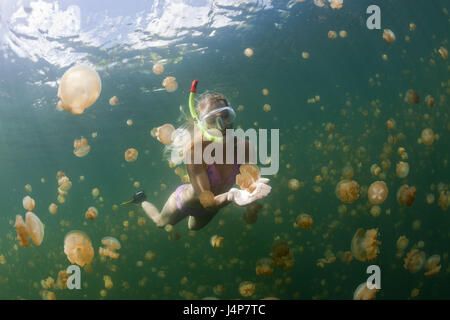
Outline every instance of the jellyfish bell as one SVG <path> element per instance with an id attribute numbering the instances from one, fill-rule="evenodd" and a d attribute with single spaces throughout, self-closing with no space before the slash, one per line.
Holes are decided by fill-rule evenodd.
<path id="1" fill-rule="evenodd" d="M 245 164 L 240 166 L 240 172 L 241 173 L 236 176 L 236 183 L 242 190 L 246 190 L 251 193 L 255 190 L 256 186 L 255 187 L 255 182 L 259 179 L 260 175 L 260 173 L 259 168 L 255 165 L 249 164 Z"/>
<path id="2" fill-rule="evenodd" d="M 255 270 L 257 275 L 266 277 L 272 275 L 273 275 L 274 270 L 273 266 L 274 266 L 272 259 L 268 258 L 262 258 L 257 261 Z"/>
<path id="3" fill-rule="evenodd" d="M 33 199 L 29 196 L 25 196 L 23 199 L 23 208 L 28 211 L 33 211 L 35 207 L 35 203 L 34 199 Z"/>
<path id="4" fill-rule="evenodd" d="M 396 166 L 396 174 L 398 178 L 405 178 L 408 176 L 409 172 L 409 164 L 406 162 L 400 161 Z"/>
<path id="5" fill-rule="evenodd" d="M 91 263 L 94 256 L 94 250 L 91 242 L 88 236 L 83 232 L 74 230 L 67 234 L 64 240 L 64 251 L 69 261 L 73 264 L 77 264 L 82 267 Z"/>
<path id="6" fill-rule="evenodd" d="M 388 29 L 384 29 L 382 37 L 385 42 L 389 44 L 395 41 L 396 39 L 396 37 L 392 30 Z"/>
<path id="7" fill-rule="evenodd" d="M 85 214 L 85 218 L 91 221 L 95 220 L 98 215 L 98 210 L 94 207 L 89 207 Z"/>
<path id="8" fill-rule="evenodd" d="M 20 246 L 25 247 L 31 246 L 30 245 L 28 231 L 22 217 L 18 215 L 17 214 L 14 226 L 16 228 L 17 234 L 17 239 L 19 242 Z"/>
<path id="9" fill-rule="evenodd" d="M 173 92 L 177 90 L 178 86 L 177 82 L 175 77 L 171 76 L 167 76 L 163 81 L 162 84 L 165 88 L 167 92 Z"/>
<path id="10" fill-rule="evenodd" d="M 133 162 L 137 160 L 138 156 L 138 152 L 137 150 L 133 148 L 130 148 L 125 151 L 125 160 L 128 162 Z"/>
<path id="11" fill-rule="evenodd" d="M 359 186 L 357 182 L 353 180 L 348 180 L 344 179 L 339 182 L 336 187 L 335 192 L 337 197 L 344 203 L 352 203 L 355 201 L 359 198 Z"/>
<path id="12" fill-rule="evenodd" d="M 157 63 L 153 65 L 152 69 L 153 73 L 157 75 L 161 75 L 164 71 L 164 65 L 161 63 Z"/>
<path id="13" fill-rule="evenodd" d="M 435 138 L 433 130 L 429 128 L 427 128 L 423 130 L 421 134 L 421 141 L 424 145 L 429 146 L 431 146 L 433 143 Z"/>
<path id="14" fill-rule="evenodd" d="M 360 227 L 355 233 L 352 240 L 351 245 L 351 250 L 354 257 L 358 260 L 363 262 L 373 260 L 375 259 L 379 252 L 378 246 L 382 243 L 376 239 L 378 235 L 378 229 L 369 229 L 366 231 Z"/>
<path id="15" fill-rule="evenodd" d="M 86 138 L 82 137 L 81 138 L 77 140 L 76 138 L 74 141 L 74 154 L 78 157 L 82 157 L 86 156 L 89 152 L 90 151 L 90 147 Z"/>
<path id="16" fill-rule="evenodd" d="M 312 228 L 313 223 L 313 219 L 310 215 L 303 213 L 296 217 L 296 223 L 300 228 L 304 230 L 308 230 Z"/>
<path id="17" fill-rule="evenodd" d="M 39 247 L 42 242 L 44 237 L 44 226 L 40 220 L 35 214 L 31 212 L 27 212 L 25 216 L 25 223 L 29 237 L 30 237 L 35 245 Z"/>
<path id="18" fill-rule="evenodd" d="M 119 101 L 119 100 L 117 96 L 114 96 L 109 99 L 109 104 L 112 106 L 116 105 Z"/>
<path id="19" fill-rule="evenodd" d="M 249 281 L 243 281 L 245 282 L 241 282 L 239 286 L 239 293 L 244 297 L 248 297 L 254 294 L 255 288 L 255 284 Z"/>
<path id="20" fill-rule="evenodd" d="M 415 104 L 419 103 L 420 99 L 419 95 L 413 89 L 409 89 L 406 93 L 404 99 L 404 101 L 408 103 L 409 104 Z"/>
<path id="21" fill-rule="evenodd" d="M 379 204 L 383 203 L 386 199 L 388 195 L 388 189 L 386 183 L 383 181 L 374 181 L 369 187 L 368 191 L 368 195 L 369 201 L 373 204 Z"/>
<path id="22" fill-rule="evenodd" d="M 248 57 L 249 57 L 253 56 L 254 52 L 253 49 L 249 48 L 247 48 L 244 50 L 244 54 Z"/>
<path id="23" fill-rule="evenodd" d="M 427 270 L 424 274 L 427 277 L 431 277 L 429 276 L 435 275 L 439 273 L 441 269 L 441 265 L 437 265 L 440 263 L 440 256 L 438 255 L 432 255 L 432 256 L 428 258 L 424 266 L 424 269 Z"/>
<path id="24" fill-rule="evenodd" d="M 422 251 L 415 248 L 413 248 L 407 254 L 404 260 L 404 264 L 403 267 L 412 273 L 416 273 L 422 269 L 425 264 L 425 252 Z"/>
<path id="25" fill-rule="evenodd" d="M 425 98 L 425 100 L 426 104 L 430 107 L 433 107 L 435 102 L 435 100 L 431 95 L 427 95 Z"/>
<path id="26" fill-rule="evenodd" d="M 58 91 L 58 96 L 64 109 L 69 109 L 72 114 L 81 114 L 97 100 L 101 92 L 101 80 L 99 75 L 95 70 L 88 66 L 84 65 L 76 65 L 65 72 L 61 79 Z"/>
<path id="27" fill-rule="evenodd" d="M 370 289 L 367 286 L 367 282 L 363 282 L 355 289 L 353 297 L 353 300 L 374 300 L 376 296 L 377 290 L 376 288 Z"/>
<path id="28" fill-rule="evenodd" d="M 164 124 L 164 125 L 157 128 L 155 134 L 157 140 L 166 145 L 168 145 L 172 143 L 172 137 L 175 130 L 174 126 L 170 124 Z"/>
<path id="29" fill-rule="evenodd" d="M 439 53 L 442 59 L 446 60 L 448 57 L 448 50 L 444 47 L 440 47 L 438 50 Z"/>
<path id="30" fill-rule="evenodd" d="M 336 31 L 330 30 L 328 33 L 328 38 L 330 39 L 334 39 L 338 36 L 337 35 Z"/>
<path id="31" fill-rule="evenodd" d="M 103 238 L 102 237 L 101 243 L 105 246 L 111 249 L 118 250 L 122 247 L 121 246 L 120 241 L 113 237 L 108 236 Z"/>
<path id="32" fill-rule="evenodd" d="M 397 195 L 397 199 L 399 203 L 407 206 L 411 206 L 413 203 L 416 197 L 416 188 L 414 187 L 409 187 L 408 185 L 404 184 L 398 190 Z"/>

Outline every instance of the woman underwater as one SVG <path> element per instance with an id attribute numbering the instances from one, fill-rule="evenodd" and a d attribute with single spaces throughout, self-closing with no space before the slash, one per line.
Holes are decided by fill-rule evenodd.
<path id="1" fill-rule="evenodd" d="M 187 134 L 188 140 L 171 147 L 175 149 L 180 148 L 190 180 L 190 184 L 184 184 L 180 186 L 170 195 L 161 212 L 151 203 L 146 200 L 146 194 L 142 191 L 138 191 L 131 200 L 123 204 L 139 204 L 154 223 L 159 227 L 163 227 L 168 224 L 174 225 L 189 216 L 188 225 L 189 230 L 199 230 L 209 223 L 220 209 L 232 202 L 240 206 L 245 206 L 268 195 L 271 190 L 268 179 L 260 178 L 254 184 L 254 191 L 250 193 L 246 190 L 232 188 L 241 163 L 238 163 L 238 147 L 245 147 L 245 163 L 249 163 L 250 147 L 249 141 L 228 135 L 226 129 L 232 129 L 235 112 L 223 95 L 215 93 L 207 93 L 201 97 L 195 110 L 194 101 L 198 80 L 193 81 L 190 93 L 189 105 L 194 124 L 192 131 Z M 233 150 L 234 160 L 232 164 L 226 161 L 216 161 L 212 163 L 204 158 L 204 150 L 212 143 L 216 143 L 215 147 L 222 148 L 221 160 L 227 160 L 227 150 Z M 203 194 L 211 194 L 211 203 L 206 206 L 202 205 L 199 196 Z M 175 133 L 188 133 L 186 129 L 177 129 Z M 214 159 L 218 157 L 213 150 L 211 154 Z M 199 158 L 194 157 L 197 152 L 201 152 Z"/>

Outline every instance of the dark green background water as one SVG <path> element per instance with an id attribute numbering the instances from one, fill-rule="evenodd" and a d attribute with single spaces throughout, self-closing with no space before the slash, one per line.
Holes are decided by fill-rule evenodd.
<path id="1" fill-rule="evenodd" d="M 183 299 L 181 291 L 193 292 L 195 298 L 214 296 L 213 287 L 221 283 L 226 289 L 219 299 L 241 298 L 238 289 L 240 281 L 251 281 L 256 284 L 255 299 L 273 296 L 283 299 L 352 299 L 354 289 L 367 278 L 366 267 L 371 264 L 379 264 L 382 274 L 382 288 L 377 295 L 377 299 L 410 299 L 412 289 L 420 288 L 418 299 L 450 299 L 448 254 L 450 213 L 437 206 L 439 195 L 430 185 L 449 184 L 449 60 L 443 60 L 436 51 L 441 46 L 449 48 L 449 15 L 443 12 L 447 1 L 344 1 L 343 9 L 320 8 L 308 0 L 302 3 L 275 1 L 264 10 L 254 11 L 256 4 L 242 5 L 242 13 L 234 18 L 246 21 L 242 28 L 231 26 L 218 29 L 214 37 L 184 37 L 179 45 L 138 50 L 122 44 L 101 48 L 61 37 L 60 42 L 88 55 L 85 60 L 97 66 L 102 82 L 102 93 L 96 103 L 80 116 L 55 110 L 57 88 L 34 83 L 59 80 L 69 66 L 52 65 L 40 57 L 36 62 L 16 56 L 7 46 L 0 60 L 0 254 L 5 256 L 6 264 L 0 266 L 0 299 L 40 299 L 41 281 L 70 265 L 63 251 L 65 234 L 72 230 L 83 230 L 91 239 L 96 253 L 92 265 L 93 273 L 82 273 L 83 290 L 52 290 L 58 299 L 99 299 L 104 286 L 103 275 L 110 275 L 115 286 L 107 292 L 106 299 Z M 272 194 L 261 203 L 266 205 L 254 225 L 247 225 L 241 216 L 245 209 L 230 206 L 193 237 L 188 236 L 187 219 L 174 227 L 182 236 L 177 242 L 169 241 L 167 232 L 157 228 L 149 219 L 144 227 L 137 226 L 137 218 L 146 215 L 137 208 L 135 218 L 128 217 L 129 208 L 112 211 L 112 206 L 128 199 L 135 191 L 133 181 L 139 181 L 152 202 L 160 209 L 181 181 L 163 158 L 163 147 L 148 131 L 165 123 L 176 124 L 180 105 L 186 105 L 192 79 L 200 79 L 199 91 L 217 91 L 227 96 L 233 106 L 244 105 L 244 111 L 238 112 L 237 125 L 244 127 L 280 128 L 280 143 L 286 147 L 280 154 L 280 171 L 271 178 Z M 369 215 L 366 196 L 347 206 L 347 213 L 340 217 L 335 189 L 342 169 L 349 162 L 354 169 L 356 181 L 363 187 L 378 179 L 370 175 L 370 165 L 381 162 L 379 157 L 390 134 L 405 134 L 406 139 L 394 146 L 385 180 L 389 188 L 389 198 L 381 205 L 382 213 L 377 219 Z M 358 228 L 379 228 L 380 253 L 373 263 L 355 261 L 345 264 L 339 260 L 322 268 L 315 266 L 328 247 L 334 252 L 350 250 L 351 239 Z M 35 212 L 45 225 L 45 239 L 40 247 L 19 248 L 13 223 L 16 215 L 25 213 L 22 204 L 26 183 L 34 187 L 30 197 L 36 200 Z M 407 236 L 411 247 L 422 239 L 427 256 L 440 254 L 442 269 L 438 275 L 428 278 L 422 272 L 413 275 L 403 268 L 403 259 L 396 258 L 396 241 L 401 234 Z M 256 260 L 270 256 L 272 244 L 279 237 L 288 242 L 295 260 L 293 270 L 276 269 L 272 276 L 265 278 L 255 275 Z M 382 29 L 389 28 L 396 34 L 397 41 L 388 45 L 382 40 L 382 30 L 367 30 L 365 10 L 370 3 L 380 5 L 382 17 Z M 56 172 L 63 170 L 74 184 L 56 216 L 46 209 L 57 197 Z M 101 261 L 98 254 L 99 241 L 105 236 L 119 237 L 125 236 L 118 260 Z M 396 190 L 404 183 L 417 187 L 417 198 L 412 207 L 400 206 L 396 200 Z M 406 180 L 395 177 L 395 164 L 401 159 L 395 151 L 401 146 L 407 150 L 410 172 Z M 79 158 L 73 155 L 73 140 L 86 136 L 92 149 L 86 157 Z M 304 211 L 314 218 L 313 228 L 307 232 L 293 227 L 296 216 Z M 418 143 L 421 131 L 429 126 L 440 137 L 430 148 Z M 157 91 L 164 76 L 176 76 L 179 87 L 176 92 Z M 422 102 L 412 106 L 405 103 L 402 96 L 410 87 L 419 93 Z M 156 56 L 168 60 L 163 76 L 150 73 Z M 139 159 L 133 163 L 124 162 L 124 151 L 131 147 L 139 149 Z M 343 141 L 336 138 L 329 143 L 324 125 L 332 122 Z M 316 184 L 313 179 L 325 165 L 331 173 L 329 180 Z M 99 208 L 99 217 L 93 223 L 83 217 L 90 205 Z M 292 177 L 305 182 L 305 187 L 293 193 L 286 184 Z M 328 30 L 347 30 L 348 38 L 327 39 Z M 209 241 L 214 233 L 224 237 L 223 248 L 212 248 Z M 104 200 L 103 206 L 91 197 L 91 189 L 98 187 Z M 314 141 L 336 146 L 332 152 L 316 149 Z M 115 14 L 113 5 L 100 2 L 98 10 Z M 436 103 L 432 109 L 423 102 L 427 93 L 435 97 Z M 397 129 L 388 132 L 385 122 L 390 118 L 395 118 Z M 153 261 L 146 261 L 143 256 L 149 249 L 157 255 Z M 114 95 L 119 96 L 120 104 L 111 107 L 107 101 Z M 425 202 L 427 193 L 434 193 L 436 200 L 431 206 Z M 254 57 L 248 58 L 242 53 L 247 46 L 254 49 Z M 281 209 L 282 223 L 274 223 L 274 211 Z M 306 100 L 320 94 L 320 101 L 309 105 Z M 412 229 L 414 219 L 422 222 L 419 230 Z M 365 157 L 356 156 L 359 147 L 365 147 Z M 370 102 L 378 99 L 379 116 Z M 302 51 L 310 52 L 310 59 L 301 59 Z M 263 104 L 271 104 L 271 112 L 264 113 Z M 143 288 L 137 283 L 145 277 L 149 280 Z M 416 31 L 408 31 L 411 21 L 417 25 Z M 317 194 L 312 188 L 319 184 L 323 191 Z M 70 227 L 60 227 L 61 220 L 70 222 Z M 334 220 L 340 221 L 337 228 L 329 229 Z M 264 87 L 271 91 L 267 97 L 261 94 Z M 126 119 L 133 119 L 133 127 L 126 126 Z M 185 285 L 179 282 L 185 275 L 189 280 Z M 388 54 L 388 62 L 381 59 L 382 53 Z M 344 145 L 350 145 L 349 153 L 342 150 Z M 157 277 L 160 270 L 165 272 L 165 278 Z M 98 138 L 92 139 L 91 132 L 98 132 Z M 91 14 L 90 23 L 95 24 L 95 15 Z M 118 22 L 117 29 L 128 28 Z M 131 227 L 122 227 L 126 219 Z M 70 4 L 63 0 L 61 9 Z M 236 257 L 238 264 L 229 264 Z M 124 280 L 131 288 L 124 289 Z M 163 182 L 168 189 L 160 190 Z M 142 268 L 135 264 L 144 261 Z"/>

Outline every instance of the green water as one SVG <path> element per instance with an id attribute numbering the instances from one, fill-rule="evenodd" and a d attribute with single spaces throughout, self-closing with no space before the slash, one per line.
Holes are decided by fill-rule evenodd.
<path id="1" fill-rule="evenodd" d="M 45 22 L 35 28 L 43 33 L 27 35 L 11 17 L 21 5 L 6 2 L 1 6 L 0 109 L 0 202 L 0 254 L 7 261 L 0 265 L 0 299 L 42 299 L 42 279 L 54 278 L 71 264 L 64 253 L 64 236 L 72 230 L 83 230 L 91 240 L 96 253 L 89 269 L 82 269 L 82 290 L 49 289 L 59 299 L 176 299 L 214 297 L 221 299 L 276 297 L 282 299 L 352 299 L 355 288 L 367 279 L 366 268 L 373 263 L 381 267 L 381 287 L 376 299 L 449 299 L 449 213 L 438 205 L 439 191 L 449 189 L 449 60 L 443 60 L 437 51 L 441 46 L 448 49 L 449 24 L 448 5 L 445 1 L 345 1 L 342 10 L 318 7 L 310 0 L 299 3 L 283 1 L 250 3 L 233 6 L 227 3 L 187 2 L 187 8 L 204 6 L 217 13 L 230 10 L 229 25 L 220 28 L 214 19 L 203 25 L 182 28 L 188 33 L 175 36 L 166 31 L 156 35 L 144 31 L 135 18 L 153 10 L 160 15 L 169 8 L 155 8 L 151 1 L 128 7 L 112 5 L 108 2 L 60 1 L 58 10 L 63 11 L 73 4 L 81 6 L 80 35 L 56 36 Z M 113 206 L 129 199 L 136 190 L 132 182 L 138 181 L 152 203 L 160 209 L 181 181 L 163 157 L 163 145 L 150 135 L 150 130 L 165 123 L 179 124 L 179 105 L 186 107 L 192 79 L 200 79 L 199 92 L 214 91 L 224 94 L 232 106 L 245 106 L 237 115 L 236 124 L 244 128 L 280 129 L 280 170 L 271 180 L 272 193 L 260 202 L 264 205 L 255 224 L 247 224 L 242 218 L 245 208 L 228 205 L 203 229 L 190 234 L 185 219 L 174 227 L 182 237 L 173 243 L 166 231 L 155 226 L 138 207 L 113 210 Z M 97 101 L 81 115 L 56 110 L 57 86 L 44 83 L 58 81 L 68 68 L 80 62 L 88 62 L 96 68 L 102 80 L 102 92 Z M 378 228 L 379 253 L 374 261 L 344 263 L 339 258 L 321 268 L 316 263 L 326 252 L 350 251 L 351 239 L 358 228 Z M 40 246 L 20 247 L 13 227 L 15 216 L 26 214 L 22 204 L 26 183 L 32 186 L 31 196 L 36 202 L 35 213 L 45 225 L 45 238 Z M 426 278 L 424 268 L 414 275 L 403 267 L 404 259 L 396 257 L 396 240 L 403 235 L 410 239 L 405 254 L 423 240 L 425 256 L 440 255 L 441 272 Z M 273 275 L 264 278 L 255 273 L 256 261 L 271 255 L 273 243 L 280 239 L 286 241 L 294 259 L 294 267 L 287 271 L 275 265 Z M 349 163 L 354 170 L 354 179 L 360 186 L 361 196 L 340 215 L 343 203 L 334 194 L 342 169 Z M 381 216 L 372 217 L 365 190 L 375 180 L 385 180 L 390 194 L 381 207 Z M 382 29 L 389 28 L 396 34 L 396 42 L 388 44 L 382 40 L 382 30 L 367 30 L 365 10 L 372 3 L 381 7 Z M 115 236 L 121 243 L 119 260 L 101 259 L 98 250 L 104 236 Z M 417 187 L 416 198 L 411 207 L 398 204 L 396 197 L 397 189 L 404 184 Z M 58 203 L 56 174 L 61 169 L 73 183 L 64 203 Z M 397 152 L 398 147 L 406 148 L 410 172 L 404 180 L 396 177 L 395 166 L 401 159 Z M 392 148 L 384 179 L 372 175 L 369 168 L 375 163 L 381 167 L 384 144 Z M 73 153 L 73 141 L 83 136 L 88 139 L 91 150 L 87 156 L 78 159 Z M 311 231 L 294 227 L 297 216 L 303 212 L 313 216 L 314 222 Z M 417 141 L 424 128 L 431 128 L 439 137 L 430 147 Z M 161 90 L 161 82 L 167 76 L 177 77 L 178 89 L 171 93 Z M 241 297 L 238 285 L 244 281 L 253 281 L 256 290 L 251 297 Z M 408 89 L 414 89 L 420 96 L 419 104 L 409 105 L 402 99 Z M 124 153 L 131 146 L 139 151 L 138 160 L 132 163 L 125 162 Z M 151 72 L 153 63 L 166 58 L 164 74 L 156 75 Z M 85 220 L 84 212 L 93 205 L 100 213 L 94 221 Z M 347 30 L 348 38 L 327 38 L 328 30 Z M 216 234 L 224 237 L 223 247 L 213 249 L 209 239 Z M 142 37 L 135 47 L 124 35 L 133 30 Z M 288 181 L 293 178 L 303 182 L 305 186 L 296 191 L 289 190 Z M 176 40 L 163 46 L 143 46 L 150 40 Z M 401 133 L 406 137 L 394 144 L 388 142 L 388 137 Z M 59 206 L 58 213 L 51 216 L 47 207 L 53 202 Z M 424 99 L 429 94 L 436 98 L 435 106 L 428 107 Z M 111 276 L 114 286 L 105 290 L 104 275 Z M 91 195 L 92 188 L 99 188 L 103 202 Z M 388 131 L 385 121 L 395 119 L 396 128 Z M 24 1 L 22 6 L 34 8 L 30 15 L 37 11 L 33 1 Z M 108 105 L 109 98 L 115 95 L 120 99 L 116 106 Z M 248 46 L 255 51 L 250 59 L 243 53 Z M 433 204 L 426 204 L 427 193 L 436 196 Z M 100 38 L 99 42 L 85 40 L 88 33 Z M 144 258 L 148 250 L 156 254 L 151 262 Z M 218 295 L 212 288 L 223 284 L 224 292 Z M 336 129 L 329 133 L 325 128 L 327 123 L 333 123 Z M 180 23 L 176 13 L 168 25 Z M 146 218 L 146 226 L 138 226 L 139 217 Z M 39 49 L 35 39 L 48 40 Z M 411 291 L 419 288 L 419 296 L 412 298 Z M 264 103 L 271 106 L 271 112 L 263 112 Z M 302 59 L 302 51 L 310 52 L 309 59 Z M 314 96 L 320 96 L 320 101 L 307 103 Z M 103 24 L 105 15 L 115 19 Z M 413 228 L 413 221 L 420 221 L 420 228 Z M 262 95 L 263 87 L 269 90 L 269 96 Z M 63 48 L 49 49 L 56 42 Z M 321 175 L 323 182 L 315 182 L 316 175 Z M 19 54 L 21 45 L 28 54 Z M 410 32 L 410 22 L 418 27 Z"/>

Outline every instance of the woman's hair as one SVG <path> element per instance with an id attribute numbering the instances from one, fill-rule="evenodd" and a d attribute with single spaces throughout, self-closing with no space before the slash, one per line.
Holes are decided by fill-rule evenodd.
<path id="1" fill-rule="evenodd" d="M 164 151 L 165 158 L 174 164 L 177 165 L 183 162 L 185 153 L 198 141 L 194 141 L 194 136 L 197 140 L 201 140 L 202 135 L 199 128 L 195 124 L 192 118 L 185 113 L 180 105 L 180 111 L 183 113 L 181 118 L 183 123 L 175 130 L 171 144 L 167 145 Z M 229 105 L 225 96 L 215 92 L 205 92 L 196 99 L 196 109 L 199 119 L 208 112 L 214 109 Z"/>

